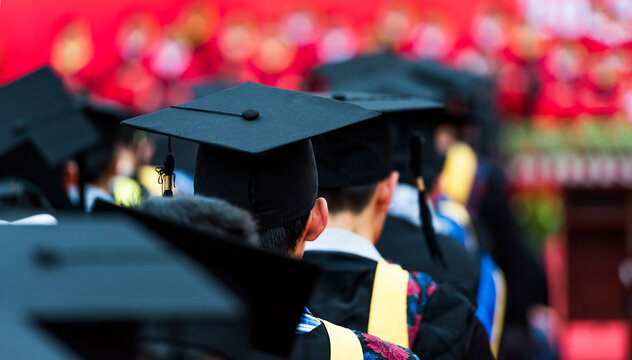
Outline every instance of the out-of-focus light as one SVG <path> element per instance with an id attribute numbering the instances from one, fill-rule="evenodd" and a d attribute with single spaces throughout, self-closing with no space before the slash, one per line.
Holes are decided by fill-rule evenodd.
<path id="1" fill-rule="evenodd" d="M 518 25 L 510 32 L 509 47 L 515 55 L 524 60 L 534 60 L 543 56 L 550 40 L 550 39 L 545 32 L 538 30 L 528 25 Z"/>
<path id="2" fill-rule="evenodd" d="M 318 25 L 315 16 L 308 12 L 295 12 L 288 15 L 283 19 L 281 27 L 284 36 L 296 45 L 299 46 L 307 45 L 316 41 L 318 34 Z"/>
<path id="3" fill-rule="evenodd" d="M 476 48 L 470 47 L 461 51 L 457 56 L 455 60 L 455 65 L 457 69 L 461 69 L 474 74 L 483 76 L 491 74 L 491 70 L 490 66 L 484 56 Z"/>
<path id="4" fill-rule="evenodd" d="M 303 79 L 300 75 L 294 74 L 286 74 L 281 76 L 280 76 L 275 85 L 275 87 L 291 90 L 297 91 L 301 91 L 301 84 Z"/>
<path id="5" fill-rule="evenodd" d="M 332 62 L 338 62 L 350 59 L 355 55 L 358 45 L 358 41 L 355 34 L 348 27 L 337 27 L 327 31 L 317 46 L 317 53 L 320 60 L 325 63 Z"/>
<path id="6" fill-rule="evenodd" d="M 152 72 L 161 78 L 166 79 L 177 79 L 184 73 L 191 63 L 192 57 L 192 50 L 184 41 L 173 38 L 165 38 L 159 43 L 156 53 L 152 56 L 150 64 Z"/>
<path id="7" fill-rule="evenodd" d="M 610 45 L 618 45 L 626 42 L 632 39 L 632 33 L 631 35 L 632 28 L 628 23 L 627 27 L 610 16 L 604 11 L 594 11 L 589 32 L 591 37 L 603 43 Z"/>
<path id="8" fill-rule="evenodd" d="M 556 78 L 563 81 L 569 81 L 574 79 L 581 75 L 584 70 L 582 62 L 586 55 L 575 45 L 570 43 L 561 46 L 557 46 L 550 50 L 546 63 L 546 67 L 550 74 L 551 74 Z"/>
<path id="9" fill-rule="evenodd" d="M 376 34 L 379 41 L 383 44 L 397 49 L 406 43 L 409 42 L 412 34 L 414 25 L 416 21 L 413 19 L 413 15 L 409 9 L 404 7 L 389 8 L 379 19 L 376 28 Z"/>
<path id="10" fill-rule="evenodd" d="M 621 104 L 620 104 L 623 110 L 626 115 L 628 122 L 632 123 L 632 90 L 628 90 L 622 95 L 621 99 Z"/>
<path id="11" fill-rule="evenodd" d="M 510 63 L 503 66 L 499 76 L 498 85 L 500 92 L 512 94 L 526 94 L 529 86 L 529 75 L 523 67 Z"/>
<path id="12" fill-rule="evenodd" d="M 621 58 L 613 54 L 599 60 L 588 69 L 588 76 L 591 81 L 600 88 L 604 90 L 611 90 L 618 82 L 621 76 L 625 71 L 623 62 L 622 62 Z"/>
<path id="13" fill-rule="evenodd" d="M 291 65 L 295 58 L 296 54 L 296 47 L 277 35 L 273 35 L 264 37 L 260 45 L 254 60 L 255 65 L 264 72 L 274 74 L 284 71 Z"/>
<path id="14" fill-rule="evenodd" d="M 118 69 L 115 76 L 115 83 L 122 90 L 131 92 L 132 98 L 132 107 L 139 112 L 143 113 L 156 110 L 163 104 L 163 98 L 162 85 L 140 62 L 134 61 L 125 64 Z"/>
<path id="15" fill-rule="evenodd" d="M 472 28 L 472 37 L 477 46 L 486 51 L 499 51 L 507 44 L 506 25 L 500 15 L 489 13 L 485 13 L 475 19 Z"/>
<path id="16" fill-rule="evenodd" d="M 231 21 L 219 32 L 219 47 L 223 57 L 229 61 L 239 63 L 247 60 L 256 52 L 259 41 L 257 27 L 253 20 L 247 17 L 243 16 Z"/>
<path id="17" fill-rule="evenodd" d="M 438 60 L 444 58 L 451 50 L 453 46 L 453 41 L 452 36 L 444 25 L 438 22 L 431 22 L 419 25 L 415 32 L 415 39 L 413 45 L 413 51 L 418 57 Z"/>
<path id="18" fill-rule="evenodd" d="M 196 1 L 187 5 L 179 15 L 174 26 L 174 30 L 178 36 L 186 40 L 190 46 L 198 47 L 208 42 L 217 31 L 220 19 L 219 10 L 202 1 Z"/>
<path id="19" fill-rule="evenodd" d="M 51 53 L 51 64 L 55 70 L 64 75 L 71 75 L 76 73 L 88 64 L 92 58 L 94 49 L 91 34 L 90 25 L 85 19 L 77 18 L 68 23 L 58 34 L 53 42 Z"/>
<path id="20" fill-rule="evenodd" d="M 124 60 L 128 60 L 143 57 L 154 51 L 155 47 L 159 41 L 161 32 L 160 25 L 156 19 L 152 15 L 144 13 L 137 13 L 126 18 L 116 34 L 116 43 L 119 54 Z"/>

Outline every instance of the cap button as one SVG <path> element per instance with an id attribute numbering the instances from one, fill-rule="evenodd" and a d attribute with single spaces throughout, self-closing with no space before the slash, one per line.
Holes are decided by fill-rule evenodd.
<path id="1" fill-rule="evenodd" d="M 332 99 L 341 101 L 345 101 L 346 100 L 346 96 L 343 94 L 332 94 Z"/>
<path id="2" fill-rule="evenodd" d="M 242 117 L 246 120 L 254 120 L 258 118 L 259 117 L 259 113 L 257 110 L 253 109 L 248 109 L 242 112 Z"/>

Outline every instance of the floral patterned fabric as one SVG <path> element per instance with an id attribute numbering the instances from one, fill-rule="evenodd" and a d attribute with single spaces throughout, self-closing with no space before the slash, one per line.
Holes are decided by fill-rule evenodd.
<path id="1" fill-rule="evenodd" d="M 353 332 L 357 336 L 361 343 L 364 355 L 364 360 L 376 360 L 380 359 L 393 360 L 419 360 L 419 358 L 409 350 L 399 346 L 382 340 L 375 336 L 359 332 L 354 330 Z"/>
<path id="2" fill-rule="evenodd" d="M 409 346 L 410 348 L 418 332 L 422 318 L 423 308 L 436 289 L 436 284 L 428 274 L 420 272 L 409 272 L 409 279 L 407 293 L 407 320 L 409 340 L 410 342 Z"/>

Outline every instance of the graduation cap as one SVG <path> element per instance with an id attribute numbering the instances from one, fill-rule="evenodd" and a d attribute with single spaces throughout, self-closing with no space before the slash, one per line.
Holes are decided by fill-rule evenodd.
<path id="1" fill-rule="evenodd" d="M 312 148 L 308 138 L 376 117 L 380 113 L 353 105 L 312 95 L 250 83 L 244 84 L 197 99 L 190 102 L 124 121 L 123 124 L 148 131 L 185 139 L 200 143 L 196 160 L 195 193 L 220 198 L 250 211 L 257 219 L 262 230 L 278 227 L 305 216 L 312 208 L 317 197 L 317 177 Z M 171 170 L 172 160 L 165 162 L 166 174 Z"/>
<path id="2" fill-rule="evenodd" d="M 324 82 L 328 85 L 327 88 L 339 90 L 337 89 L 352 90 L 344 87 L 345 84 L 359 80 L 361 81 L 366 79 L 377 73 L 391 73 L 407 67 L 408 63 L 400 58 L 392 52 L 382 52 L 378 53 L 355 57 L 346 61 L 327 64 L 313 69 L 310 74 L 315 80 L 317 86 Z M 367 89 L 354 89 L 360 91 L 371 91 Z"/>
<path id="3" fill-rule="evenodd" d="M 58 343 L 47 334 L 21 315 L 7 309 L 1 309 L 0 305 L 0 322 L 2 325 L 2 336 L 0 336 L 0 354 L 3 358 L 12 359 L 34 359 L 57 360 L 77 360 L 78 358 Z"/>
<path id="4" fill-rule="evenodd" d="M 58 208 L 71 207 L 61 183 L 61 167 L 67 159 L 71 159 L 80 152 L 95 145 L 99 140 L 99 134 L 82 113 L 77 110 L 71 98 L 66 94 L 60 79 L 55 76 L 50 68 L 44 67 L 0 88 L 0 111 L 2 115 L 0 123 L 3 129 L 0 133 L 0 158 L 3 164 L 0 170 L 0 176 L 13 176 L 22 178 L 40 186 L 53 205 Z"/>
<path id="5" fill-rule="evenodd" d="M 444 106 L 440 103 L 413 96 L 342 91 L 338 91 L 319 95 L 325 97 L 382 112 L 382 118 L 363 122 L 316 137 L 312 140 L 318 169 L 320 189 L 340 189 L 356 185 L 375 183 L 383 179 L 393 168 L 393 145 L 388 123 L 409 120 L 422 123 L 435 114 L 443 110 Z"/>
<path id="6" fill-rule="evenodd" d="M 252 348 L 264 352 L 287 357 L 291 351 L 298 322 L 309 299 L 313 288 L 320 275 L 320 269 L 313 265 L 260 250 L 246 244 L 243 238 L 220 231 L 214 231 L 210 226 L 205 233 L 181 226 L 168 219 L 151 216 L 137 209 L 119 207 L 105 202 L 96 202 L 95 212 L 113 212 L 131 217 L 161 237 L 171 246 L 192 259 L 222 281 L 245 301 L 250 311 L 250 336 Z"/>
<path id="7" fill-rule="evenodd" d="M 394 168 L 392 136 L 388 123 L 409 122 L 419 124 L 443 111 L 444 106 L 440 103 L 406 95 L 391 95 L 345 92 L 336 92 L 325 96 L 342 101 L 352 103 L 383 112 L 384 118 L 367 121 L 314 138 L 313 143 L 319 178 L 319 188 L 326 190 L 340 190 L 352 186 L 377 183 L 385 178 Z M 419 192 L 420 215 L 427 245 L 434 259 L 444 262 L 436 240 L 430 212 L 426 200 L 426 186 L 424 182 L 422 157 L 424 136 L 417 132 L 405 135 L 409 137 L 410 164 L 409 168 L 415 185 Z"/>
<path id="8" fill-rule="evenodd" d="M 64 218 L 58 226 L 40 226 L 0 227 L 0 285 L 5 295 L 0 299 L 0 308 L 7 308 L 36 326 L 82 358 L 97 359 L 134 358 L 140 341 L 171 343 L 187 348 L 201 349 L 210 353 L 219 353 L 235 358 L 243 358 L 248 350 L 245 341 L 247 333 L 243 306 L 240 301 L 219 282 L 180 255 L 172 253 L 158 241 L 156 237 L 131 221 L 121 218 L 104 219 L 92 217 L 89 222 Z"/>

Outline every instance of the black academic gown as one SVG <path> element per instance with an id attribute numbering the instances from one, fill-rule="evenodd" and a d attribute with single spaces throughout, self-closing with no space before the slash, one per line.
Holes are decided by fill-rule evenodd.
<path id="1" fill-rule="evenodd" d="M 453 359 L 493 359 L 485 330 L 475 315 L 475 308 L 461 293 L 448 284 L 439 284 L 421 310 L 422 320 L 416 336 L 412 341 L 410 349 L 422 359 L 444 360 Z M 377 262 L 355 255 L 336 252 L 313 251 L 305 253 L 304 260 L 320 265 L 324 270 L 323 276 L 317 285 L 309 307 L 313 313 L 336 324 L 364 332 L 368 331 L 368 323 L 371 300 Z"/>
<path id="2" fill-rule="evenodd" d="M 286 359 L 299 360 L 330 360 L 330 342 L 329 335 L 325 326 L 321 324 L 309 332 L 297 335 L 295 341 L 291 356 Z M 410 350 L 383 341 L 356 331 L 362 350 L 359 359 L 348 359 L 351 360 L 361 360 L 365 359 L 382 360 L 418 360 Z M 252 359 L 261 360 L 278 360 L 285 358 L 259 353 L 255 353 Z"/>
<path id="3" fill-rule="evenodd" d="M 381 255 L 406 269 L 428 273 L 437 283 L 448 283 L 460 291 L 468 298 L 472 304 L 476 305 L 480 274 L 480 264 L 478 258 L 470 253 L 453 239 L 443 235 L 437 234 L 437 242 L 444 257 L 447 266 L 444 267 L 432 259 L 425 241 L 423 230 L 406 220 L 391 216 L 387 216 L 382 234 L 376 246 Z"/>

